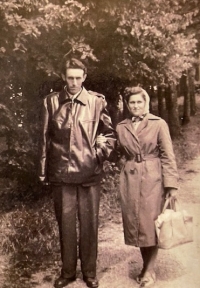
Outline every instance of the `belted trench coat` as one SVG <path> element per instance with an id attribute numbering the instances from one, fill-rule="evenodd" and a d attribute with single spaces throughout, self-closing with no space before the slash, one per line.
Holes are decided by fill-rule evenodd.
<path id="1" fill-rule="evenodd" d="M 152 114 L 148 113 L 140 123 L 136 131 L 133 126 L 131 119 L 126 119 L 117 125 L 118 140 L 121 153 L 126 159 L 123 165 L 120 176 L 120 190 L 122 213 L 125 242 L 128 245 L 133 245 L 139 247 L 153 246 L 157 244 L 154 222 L 162 210 L 164 202 L 165 194 L 164 188 L 171 187 L 178 188 L 178 175 L 174 153 L 168 127 L 164 120 Z"/>
<path id="2" fill-rule="evenodd" d="M 41 180 L 45 178 L 46 181 L 57 183 L 68 183 L 94 185 L 101 177 L 102 167 L 103 161 L 107 159 L 114 147 L 116 139 L 116 133 L 112 127 L 111 120 L 106 108 L 107 104 L 103 95 L 93 92 L 88 92 L 84 87 L 79 95 L 72 101 L 68 96 L 65 90 L 58 92 L 53 92 L 44 98 L 41 116 L 41 134 L 39 146 L 40 161 L 39 166 L 39 176 Z M 96 138 L 101 133 L 108 139 L 102 148 L 96 147 Z"/>

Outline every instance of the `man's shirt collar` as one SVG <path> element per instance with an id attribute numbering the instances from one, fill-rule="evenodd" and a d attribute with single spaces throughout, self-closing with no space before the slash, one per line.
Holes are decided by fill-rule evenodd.
<path id="1" fill-rule="evenodd" d="M 69 97 L 72 101 L 73 102 L 75 98 L 77 98 L 78 95 L 82 92 L 83 88 L 82 88 L 75 94 L 74 95 L 72 94 L 68 91 L 66 86 L 65 85 L 64 89 L 68 95 Z"/>

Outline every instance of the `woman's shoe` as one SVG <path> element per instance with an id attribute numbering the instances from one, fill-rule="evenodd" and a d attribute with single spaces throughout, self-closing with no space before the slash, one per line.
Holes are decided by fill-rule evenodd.
<path id="1" fill-rule="evenodd" d="M 140 284 L 145 272 L 144 270 L 146 269 L 143 268 L 140 273 L 135 279 L 138 284 Z"/>
<path id="2" fill-rule="evenodd" d="M 146 272 L 144 276 L 141 278 L 140 285 L 141 288 L 144 287 L 148 287 L 155 283 L 156 281 L 156 275 L 154 271 L 150 272 Z"/>

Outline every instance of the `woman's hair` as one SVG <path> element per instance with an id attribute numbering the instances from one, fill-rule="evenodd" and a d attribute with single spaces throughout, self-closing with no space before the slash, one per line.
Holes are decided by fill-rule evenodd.
<path id="1" fill-rule="evenodd" d="M 137 86 L 133 87 L 127 87 L 124 92 L 124 96 L 127 103 L 129 100 L 130 96 L 134 95 L 141 94 L 141 95 L 144 99 L 145 100 L 146 100 L 143 94 L 143 89 L 141 87 Z"/>
<path id="2" fill-rule="evenodd" d="M 145 107 L 144 111 L 145 113 L 149 113 L 149 108 L 150 98 L 147 92 L 142 88 L 138 86 L 133 86 L 135 87 L 127 87 L 124 92 L 124 96 L 126 103 L 128 103 L 131 96 L 139 94 L 142 96 L 145 101 Z"/>
<path id="3" fill-rule="evenodd" d="M 82 69 L 84 72 L 84 74 L 87 74 L 87 69 L 85 65 L 79 60 L 75 58 L 72 58 L 65 60 L 62 65 L 61 68 L 61 73 L 65 75 L 66 74 L 66 70 L 71 68 L 74 69 Z"/>

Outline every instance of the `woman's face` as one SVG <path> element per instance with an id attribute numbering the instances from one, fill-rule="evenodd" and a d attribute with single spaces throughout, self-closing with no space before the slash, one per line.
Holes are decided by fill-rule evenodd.
<path id="1" fill-rule="evenodd" d="M 144 110 L 146 102 L 145 101 L 141 94 L 137 94 L 135 95 L 131 95 L 127 104 L 129 110 L 132 115 L 137 117 L 138 116 L 142 116 L 144 114 Z"/>

